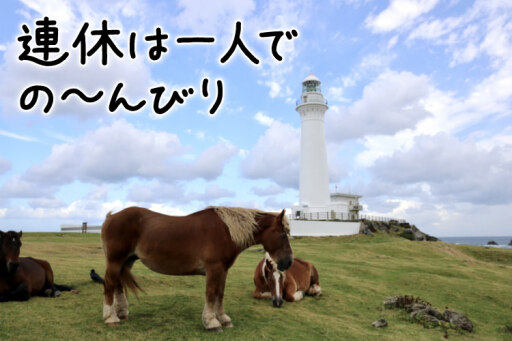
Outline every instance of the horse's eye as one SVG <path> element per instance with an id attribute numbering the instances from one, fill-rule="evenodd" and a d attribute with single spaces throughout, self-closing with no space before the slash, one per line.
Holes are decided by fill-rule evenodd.
<path id="1" fill-rule="evenodd" d="M 281 235 L 280 238 L 283 239 L 287 239 L 287 234 L 285 233 Z"/>

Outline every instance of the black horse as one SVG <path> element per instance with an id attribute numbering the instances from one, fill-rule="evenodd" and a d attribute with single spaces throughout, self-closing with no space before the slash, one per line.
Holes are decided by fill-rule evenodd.
<path id="1" fill-rule="evenodd" d="M 54 284 L 53 273 L 50 265 L 47 261 L 28 257 L 19 257 L 21 243 L 20 239 L 22 235 L 21 230 L 19 233 L 12 231 L 4 232 L 0 231 L 0 302 L 13 301 L 26 301 L 32 296 L 39 295 L 37 296 L 55 297 L 60 296 L 60 291 L 68 291 L 74 289 L 68 286 Z"/>

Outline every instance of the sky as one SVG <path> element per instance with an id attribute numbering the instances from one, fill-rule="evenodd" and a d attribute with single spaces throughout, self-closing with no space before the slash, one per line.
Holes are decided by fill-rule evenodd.
<path id="1" fill-rule="evenodd" d="M 208 2 L 194 0 L 152 1 L 6 0 L 0 4 L 0 230 L 58 231 L 61 224 L 101 224 L 107 212 L 135 205 L 174 215 L 188 214 L 210 205 L 240 206 L 275 211 L 291 207 L 299 198 L 300 119 L 295 107 L 301 91 L 301 82 L 311 72 L 321 80 L 323 95 L 329 102 L 325 123 L 331 190 L 362 195 L 363 214 L 404 219 L 435 236 L 512 236 L 512 3 L 508 0 L 396 0 L 278 1 L 235 0 Z M 49 53 L 49 61 L 69 53 L 65 61 L 55 66 L 42 66 L 19 57 L 24 51 L 18 37 L 24 36 L 23 23 L 29 28 L 31 56 L 43 59 L 43 54 L 36 51 L 36 22 L 46 17 L 57 22 L 58 33 L 57 52 Z M 92 50 L 99 37 L 90 33 L 101 28 L 103 19 L 120 34 L 110 36 L 124 57 L 107 48 L 107 65 L 101 65 L 101 49 L 80 63 L 80 46 L 72 47 L 86 21 L 89 25 L 84 35 L 86 51 Z M 181 104 L 176 103 L 164 115 L 153 112 L 154 94 L 149 90 L 164 86 L 162 105 L 168 101 L 173 91 L 194 90 Z M 43 112 L 47 97 L 42 91 L 33 107 L 25 111 L 19 104 L 24 90 L 34 85 L 45 85 L 55 96 L 50 112 Z M 219 62 L 234 41 L 236 21 L 241 21 L 241 41 L 260 62 L 255 66 L 238 46 L 226 63 Z M 119 107 L 114 113 L 108 110 L 116 85 L 122 83 L 121 95 L 132 105 L 146 99 L 146 105 L 134 112 Z M 162 43 L 168 50 L 155 62 L 148 57 L 153 44 L 143 38 L 155 34 L 157 28 L 170 37 Z M 260 38 L 260 32 L 276 31 L 289 32 L 296 29 L 298 37 L 281 37 L 276 47 L 283 60 L 278 61 L 272 53 L 273 38 Z M 90 97 L 102 90 L 104 95 L 95 103 L 86 103 L 73 94 L 63 101 L 60 96 L 69 88 L 77 88 Z M 214 43 L 177 44 L 177 37 L 215 37 Z M 130 33 L 135 32 L 135 59 L 130 56 Z M 208 111 L 220 99 L 220 106 L 213 116 Z M 207 95 L 202 92 L 203 80 L 208 78 Z M 222 97 L 216 84 L 222 83 Z"/>

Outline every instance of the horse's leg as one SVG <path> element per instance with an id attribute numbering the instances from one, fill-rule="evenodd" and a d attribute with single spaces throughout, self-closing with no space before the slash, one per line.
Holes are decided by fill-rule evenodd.
<path id="1" fill-rule="evenodd" d="M 117 315 L 120 320 L 126 320 L 128 317 L 128 302 L 126 296 L 126 294 L 121 284 L 119 283 L 114 293 L 114 305 L 116 312 Z"/>
<path id="2" fill-rule="evenodd" d="M 321 288 L 319 285 L 319 277 L 318 272 L 316 268 L 313 264 L 310 265 L 311 281 L 310 286 L 307 292 L 308 295 L 313 296 L 318 296 L 322 295 Z"/>
<path id="3" fill-rule="evenodd" d="M 254 292 L 253 293 L 253 297 L 257 299 L 265 299 L 272 298 L 272 296 L 271 292 L 267 291 L 268 292 L 262 292 L 259 288 L 255 288 Z"/>
<path id="4" fill-rule="evenodd" d="M 15 289 L 15 290 L 10 293 L 10 300 L 15 301 L 28 301 L 30 297 L 30 288 L 25 284 L 27 283 L 20 283 Z"/>
<path id="5" fill-rule="evenodd" d="M 224 312 L 223 303 L 225 285 L 226 279 L 228 272 L 226 271 L 225 270 L 223 278 L 221 280 L 220 289 L 215 306 L 215 309 L 216 317 L 222 325 L 224 327 L 229 328 L 233 327 L 232 321 L 230 317 Z"/>
<path id="6" fill-rule="evenodd" d="M 46 261 L 38 259 L 34 259 L 35 263 L 36 262 L 44 269 L 45 273 L 45 285 L 43 289 L 44 296 L 51 297 L 57 297 L 61 295 L 61 292 L 55 288 L 54 283 L 53 271 L 49 263 Z"/>
<path id="7" fill-rule="evenodd" d="M 120 280 L 114 293 L 114 305 L 116 309 L 116 313 L 120 320 L 127 320 L 129 312 L 128 309 L 128 303 L 125 290 L 122 284 Z M 133 266 L 134 262 L 139 258 L 136 257 L 129 257 L 127 261 L 124 264 L 121 271 L 130 271 Z"/>
<path id="8" fill-rule="evenodd" d="M 203 326 L 209 331 L 222 332 L 221 324 L 216 316 L 216 305 L 221 288 L 225 282 L 226 272 L 222 265 L 218 266 L 213 266 L 206 269 L 206 291 L 205 295 L 206 301 L 202 316 Z"/>
<path id="9" fill-rule="evenodd" d="M 303 298 L 303 292 L 301 291 L 297 291 L 297 286 L 294 280 L 293 281 L 286 281 L 283 288 L 284 298 L 286 301 L 291 302 L 297 301 Z M 287 279 L 288 280 L 288 276 Z"/>
<path id="10" fill-rule="evenodd" d="M 106 271 L 104 278 L 104 299 L 103 316 L 104 322 L 108 325 L 114 325 L 119 323 L 121 321 L 117 315 L 117 308 L 114 299 L 114 294 L 116 290 L 120 284 L 120 275 L 122 264 L 115 262 L 111 262 L 107 260 L 107 264 Z"/>

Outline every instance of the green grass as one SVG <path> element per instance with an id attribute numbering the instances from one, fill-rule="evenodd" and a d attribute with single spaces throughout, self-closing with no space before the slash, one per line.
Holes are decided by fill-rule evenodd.
<path id="1" fill-rule="evenodd" d="M 401 238 L 382 235 L 315 238 L 299 238 L 292 241 L 295 255 L 314 263 L 319 272 L 323 296 L 317 299 L 308 297 L 297 303 L 285 303 L 282 309 L 273 308 L 269 300 L 252 299 L 254 267 L 263 256 L 259 246 L 252 247 L 241 254 L 229 272 L 226 289 L 225 307 L 235 326 L 219 334 L 205 333 L 200 319 L 204 304 L 204 276 L 179 277 L 165 276 L 152 272 L 137 261 L 133 271 L 146 293 L 140 294 L 138 300 L 130 294 L 130 316 L 117 327 L 106 327 L 102 320 L 103 287 L 89 280 L 89 272 L 92 267 L 103 276 L 105 265 L 99 234 L 88 234 L 24 233 L 23 238 L 22 255 L 47 259 L 52 265 L 57 283 L 76 286 L 80 291 L 77 295 L 66 292 L 59 298 L 53 299 L 36 297 L 27 302 L 10 302 L 0 304 L 0 340 L 199 340 L 203 339 L 232 340 L 441 340 L 444 334 L 440 329 L 426 329 L 410 320 L 406 314 L 397 310 L 384 310 L 381 303 L 385 297 L 405 294 L 419 296 L 441 310 L 447 307 L 466 314 L 472 320 L 475 327 L 473 333 L 449 331 L 449 338 L 457 340 L 512 340 L 512 250 L 450 245 L 443 243 L 412 242 Z M 388 328 L 375 329 L 370 324 L 381 317 L 388 321 Z"/>

